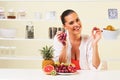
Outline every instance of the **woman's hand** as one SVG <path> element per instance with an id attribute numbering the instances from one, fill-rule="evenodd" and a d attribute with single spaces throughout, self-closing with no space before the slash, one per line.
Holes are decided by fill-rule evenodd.
<path id="1" fill-rule="evenodd" d="M 93 41 L 93 45 L 97 45 L 98 42 L 101 38 L 101 32 L 102 32 L 99 28 L 95 27 L 92 29 L 92 36 L 94 40 Z"/>
<path id="2" fill-rule="evenodd" d="M 66 38 L 67 34 L 65 32 L 59 31 L 58 33 L 57 31 L 57 36 L 59 41 L 65 46 L 66 44 Z"/>
<path id="3" fill-rule="evenodd" d="M 66 36 L 67 36 L 65 32 L 60 31 L 58 32 L 57 33 L 57 37 L 60 42 L 62 42 L 60 43 L 64 45 L 63 46 L 59 57 L 59 61 L 60 63 L 64 62 L 64 64 L 67 60 L 67 53 L 66 49 L 67 51 L 66 47 L 67 49 Z"/>

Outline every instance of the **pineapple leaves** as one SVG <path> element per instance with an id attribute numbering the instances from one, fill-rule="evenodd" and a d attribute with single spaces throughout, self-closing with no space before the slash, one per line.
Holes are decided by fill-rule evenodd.
<path id="1" fill-rule="evenodd" d="M 48 47 L 47 45 L 40 50 L 42 55 L 43 59 L 48 60 L 53 58 L 53 53 L 54 51 L 53 46 Z"/>

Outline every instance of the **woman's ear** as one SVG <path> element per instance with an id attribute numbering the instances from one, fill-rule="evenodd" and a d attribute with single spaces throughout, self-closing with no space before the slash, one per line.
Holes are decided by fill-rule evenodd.
<path id="1" fill-rule="evenodd" d="M 64 24 L 63 27 L 66 31 L 67 29 L 67 28 Z"/>

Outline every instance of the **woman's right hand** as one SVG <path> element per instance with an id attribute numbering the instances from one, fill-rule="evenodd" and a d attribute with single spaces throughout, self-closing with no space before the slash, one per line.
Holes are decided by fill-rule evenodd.
<path id="1" fill-rule="evenodd" d="M 65 46 L 66 44 L 66 40 L 67 34 L 65 32 L 59 31 L 58 33 L 57 31 L 57 36 L 59 41 Z"/>

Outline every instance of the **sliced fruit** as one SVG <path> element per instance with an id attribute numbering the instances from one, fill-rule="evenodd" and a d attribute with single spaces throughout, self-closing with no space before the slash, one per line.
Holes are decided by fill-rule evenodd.
<path id="1" fill-rule="evenodd" d="M 77 71 L 75 65 L 74 64 L 70 64 L 68 67 L 69 72 L 73 73 Z"/>
<path id="2" fill-rule="evenodd" d="M 50 74 L 54 76 L 57 74 L 56 70 L 52 70 Z"/>
<path id="3" fill-rule="evenodd" d="M 52 65 L 46 65 L 43 69 L 46 74 L 52 74 L 50 73 L 54 70 L 54 66 Z"/>
<path id="4" fill-rule="evenodd" d="M 107 27 L 106 25 L 106 30 L 115 31 L 115 29 L 112 25 L 108 25 Z"/>
<path id="5" fill-rule="evenodd" d="M 55 65 L 59 66 L 60 64 L 60 62 L 55 62 Z"/>
<path id="6" fill-rule="evenodd" d="M 72 63 L 70 64 L 72 67 L 76 67 L 75 64 Z"/>

